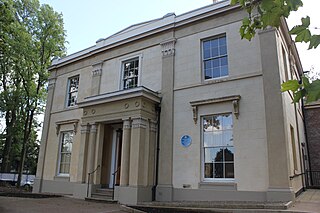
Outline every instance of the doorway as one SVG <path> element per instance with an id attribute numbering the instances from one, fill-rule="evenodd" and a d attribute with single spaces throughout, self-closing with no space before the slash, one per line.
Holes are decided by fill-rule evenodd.
<path id="1" fill-rule="evenodd" d="M 115 184 L 116 185 L 120 185 L 120 174 L 121 160 L 122 138 L 122 125 L 120 124 L 115 124 L 113 125 L 105 125 L 104 134 L 103 149 L 101 176 L 101 187 L 104 188 L 113 188 Z"/>

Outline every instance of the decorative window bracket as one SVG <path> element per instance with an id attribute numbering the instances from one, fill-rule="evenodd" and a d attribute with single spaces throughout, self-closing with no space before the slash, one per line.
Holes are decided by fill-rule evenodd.
<path id="1" fill-rule="evenodd" d="M 79 121 L 79 119 L 72 119 L 74 120 L 69 120 L 56 122 L 56 134 L 59 135 L 61 125 L 72 124 L 73 124 L 73 131 L 75 135 L 77 132 L 78 125 Z"/>
<path id="2" fill-rule="evenodd" d="M 241 96 L 239 95 L 235 95 L 233 96 L 228 96 L 211 99 L 202 100 L 196 101 L 192 101 L 190 102 L 193 112 L 193 119 L 195 124 L 197 124 L 198 116 L 198 107 L 202 105 L 214 104 L 218 103 L 227 102 L 232 102 L 233 106 L 233 112 L 237 120 L 239 116 L 239 102 L 241 98 Z"/>

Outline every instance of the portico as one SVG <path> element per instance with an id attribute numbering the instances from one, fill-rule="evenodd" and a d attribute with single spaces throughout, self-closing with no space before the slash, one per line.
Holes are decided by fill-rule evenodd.
<path id="1" fill-rule="evenodd" d="M 79 158 L 78 183 L 85 184 L 89 182 L 88 197 L 97 188 L 105 187 L 111 189 L 115 185 L 115 199 L 123 203 L 136 203 L 139 201 L 151 201 L 152 197 L 152 187 L 154 183 L 154 162 L 157 125 L 156 126 L 157 118 L 156 106 L 160 103 L 160 99 L 156 93 L 143 87 L 139 87 L 127 91 L 125 90 L 113 93 L 90 97 L 78 105 L 83 109 L 81 139 Z M 90 180 L 88 173 L 90 173 Z"/>

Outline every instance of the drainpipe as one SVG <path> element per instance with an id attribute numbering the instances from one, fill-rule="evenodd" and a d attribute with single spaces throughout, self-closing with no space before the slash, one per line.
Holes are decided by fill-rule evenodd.
<path id="1" fill-rule="evenodd" d="M 299 157 L 300 161 L 301 171 L 300 173 L 304 173 L 305 174 L 305 166 L 303 158 L 301 155 L 301 147 L 299 129 L 298 115 L 297 110 L 296 103 L 294 103 L 295 117 L 296 124 L 297 130 L 298 141 L 299 153 Z M 303 191 L 305 191 L 305 186 L 304 175 L 302 175 L 302 179 L 301 177 L 302 183 Z M 302 171 L 303 169 L 304 171 Z"/>
<path id="2" fill-rule="evenodd" d="M 309 148 L 309 143 L 307 130 L 306 126 L 306 122 L 305 109 L 304 102 L 305 101 L 301 100 L 302 101 L 301 108 L 302 106 L 303 122 L 304 129 L 306 144 L 306 148 L 307 152 L 308 162 L 309 172 L 311 169 L 310 155 Z M 308 183 L 309 180 L 306 178 L 306 182 Z M 306 173 L 308 172 L 306 169 Z M 306 177 L 308 177 L 308 173 L 307 175 Z M 308 184 L 306 184 L 307 185 L 308 187 Z"/>
<path id="3" fill-rule="evenodd" d="M 155 201 L 156 199 L 156 190 L 158 183 L 159 164 L 159 160 L 160 142 L 160 117 L 161 109 L 160 104 L 155 107 L 156 108 L 158 120 L 157 121 L 157 128 L 156 151 L 156 160 L 155 164 L 156 169 L 155 172 L 155 182 L 152 188 L 152 201 Z"/>

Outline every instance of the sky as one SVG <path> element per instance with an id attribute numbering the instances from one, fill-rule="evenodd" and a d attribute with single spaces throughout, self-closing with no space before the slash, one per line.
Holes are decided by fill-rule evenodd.
<path id="1" fill-rule="evenodd" d="M 168 13 L 174 12 L 177 15 L 211 4 L 213 0 L 89 0 L 79 0 L 75 1 L 69 0 L 40 0 L 40 4 L 49 4 L 56 11 L 63 14 L 64 26 L 67 33 L 67 53 L 70 54 L 94 45 L 99 38 L 105 38 L 131 25 L 161 17 Z M 319 28 L 312 31 L 320 35 L 320 1 L 310 0 L 303 0 L 304 6 L 297 12 L 292 13 L 288 21 L 289 27 L 299 24 L 301 17 L 308 15 L 311 17 L 311 26 Z M 297 44 L 301 61 L 305 71 L 309 71 L 313 66 L 314 71 L 320 73 L 320 46 L 315 50 L 307 50 L 308 45 Z M 2 125 L 0 121 L 0 130 Z"/>
<path id="2" fill-rule="evenodd" d="M 64 0 L 40 0 L 40 4 L 49 4 L 56 11 L 63 14 L 65 31 L 67 31 L 67 53 L 70 54 L 84 49 L 88 47 L 93 46 L 98 39 L 107 37 L 131 25 L 161 17 L 168 13 L 174 12 L 177 15 L 211 4 L 213 0 L 123 0 L 80 0 L 76 1 Z M 308 15 L 311 17 L 311 26 L 319 28 L 319 29 L 313 29 L 314 33 L 320 34 L 320 16 L 318 8 L 320 8 L 320 1 L 304 0 L 304 7 L 297 12 L 292 13 L 288 21 L 289 27 L 299 24 L 301 17 Z M 304 71 L 308 71 L 313 67 L 315 71 L 320 71 L 320 47 L 316 50 L 309 50 L 307 45 L 297 44 Z"/>

